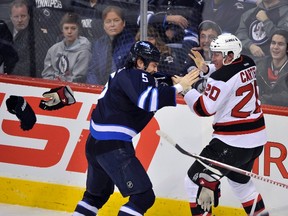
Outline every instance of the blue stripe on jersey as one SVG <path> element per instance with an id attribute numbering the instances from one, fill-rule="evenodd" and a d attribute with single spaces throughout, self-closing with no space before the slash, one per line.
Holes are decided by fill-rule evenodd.
<path id="1" fill-rule="evenodd" d="M 155 111 L 158 110 L 158 90 L 156 88 L 152 88 L 150 85 L 141 95 L 139 98 L 138 103 L 138 107 L 149 112 Z M 147 106 L 146 103 L 148 103 L 147 99 L 148 100 L 149 100 L 149 103 Z M 147 111 L 147 107 L 149 107 L 149 108 Z M 150 98 L 150 101 L 149 99 Z"/>
<path id="2" fill-rule="evenodd" d="M 90 124 L 90 131 L 93 137 L 98 140 L 120 140 L 127 141 L 131 142 L 132 138 L 137 135 L 137 132 L 136 131 L 123 126 L 117 125 L 108 125 L 98 124 L 94 123 L 91 119 Z"/>
<path id="3" fill-rule="evenodd" d="M 152 91 L 151 100 L 150 106 L 150 110 L 149 110 L 150 112 L 158 110 L 158 90 L 154 88 Z"/>
<path id="4" fill-rule="evenodd" d="M 143 92 L 140 96 L 138 100 L 138 107 L 145 110 L 145 104 L 150 91 L 151 91 L 152 87 L 150 86 L 149 86 L 146 91 Z"/>

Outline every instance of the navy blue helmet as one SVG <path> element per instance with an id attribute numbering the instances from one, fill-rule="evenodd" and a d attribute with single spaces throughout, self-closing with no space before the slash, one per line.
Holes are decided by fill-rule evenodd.
<path id="1" fill-rule="evenodd" d="M 126 62 L 126 68 L 130 68 L 135 67 L 137 59 L 140 58 L 144 63 L 145 68 L 147 68 L 150 62 L 159 62 L 160 60 L 160 53 L 158 49 L 151 43 L 147 41 L 138 41 L 132 46 L 130 50 L 129 55 Z"/>

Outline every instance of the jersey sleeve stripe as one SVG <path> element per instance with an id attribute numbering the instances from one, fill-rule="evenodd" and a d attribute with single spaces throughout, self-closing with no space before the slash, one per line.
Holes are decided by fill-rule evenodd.
<path id="1" fill-rule="evenodd" d="M 158 108 L 158 90 L 154 88 L 155 89 L 152 89 L 151 97 L 150 110 L 149 109 L 150 113 L 152 111 L 156 111 Z"/>
<path id="2" fill-rule="evenodd" d="M 209 117 L 210 116 L 214 114 L 210 114 L 207 110 L 204 104 L 203 97 L 201 96 L 197 99 L 196 103 L 195 103 L 193 108 L 196 114 L 199 116 Z"/>

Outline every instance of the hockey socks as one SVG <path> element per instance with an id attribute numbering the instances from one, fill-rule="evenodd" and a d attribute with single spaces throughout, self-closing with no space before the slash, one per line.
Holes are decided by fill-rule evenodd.
<path id="1" fill-rule="evenodd" d="M 254 199 L 251 200 L 244 203 L 242 203 L 243 207 L 245 211 L 248 215 L 252 215 L 254 216 L 261 215 L 260 213 L 264 211 L 265 210 L 265 206 L 262 198 L 260 194 L 258 194 L 258 196 Z M 262 215 L 269 216 L 269 213 L 267 212 Z"/>
<path id="2" fill-rule="evenodd" d="M 96 207 L 89 204 L 83 201 L 80 201 L 77 205 L 73 214 L 71 215 L 74 216 L 96 216 L 96 215 L 98 211 L 98 209 Z"/>
<path id="3" fill-rule="evenodd" d="M 124 206 L 121 207 L 119 212 L 118 215 L 119 216 L 142 216 L 142 214 L 137 211 L 133 209 L 129 206 L 124 205 Z"/>

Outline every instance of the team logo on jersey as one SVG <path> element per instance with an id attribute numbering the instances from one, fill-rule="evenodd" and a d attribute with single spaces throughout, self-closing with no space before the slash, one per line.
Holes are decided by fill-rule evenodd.
<path id="1" fill-rule="evenodd" d="M 60 77 L 61 76 L 65 76 L 69 74 L 69 61 L 67 57 L 68 56 L 66 56 L 62 54 L 60 55 L 59 55 L 56 65 L 57 69 L 58 69 Z"/>
<path id="2" fill-rule="evenodd" d="M 251 23 L 249 30 L 249 36 L 253 41 L 255 44 L 260 45 L 265 43 L 268 39 L 268 38 L 263 26 L 263 22 L 258 22 L 260 21 L 256 20 L 255 21 Z"/>
<path id="3" fill-rule="evenodd" d="M 48 8 L 44 8 L 46 9 L 43 9 L 43 14 L 48 17 L 50 17 L 51 13 L 49 9 Z"/>

